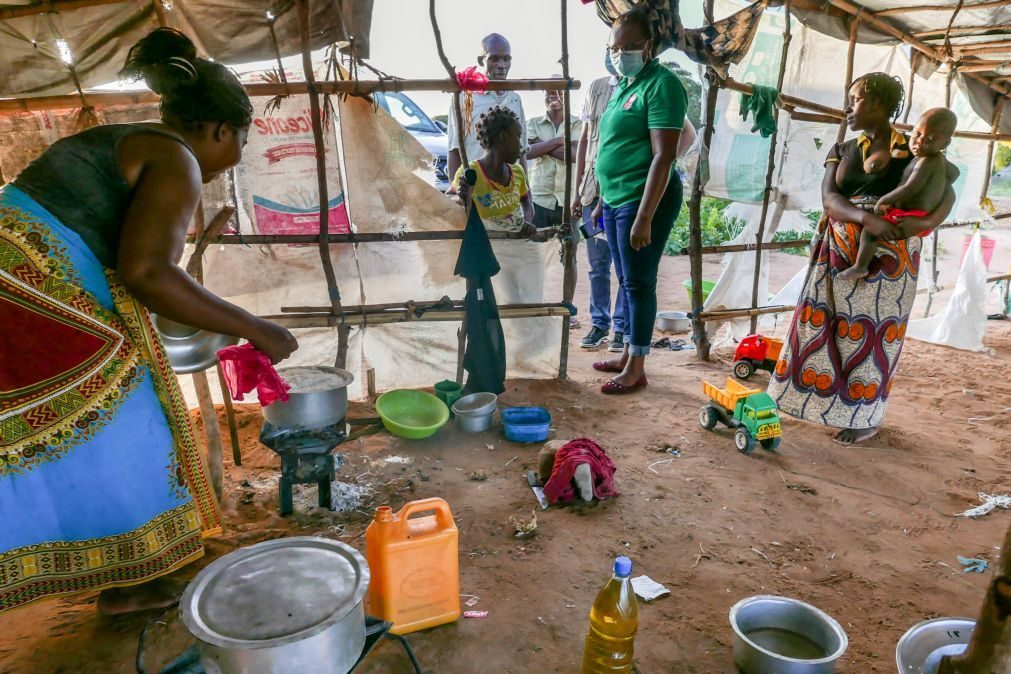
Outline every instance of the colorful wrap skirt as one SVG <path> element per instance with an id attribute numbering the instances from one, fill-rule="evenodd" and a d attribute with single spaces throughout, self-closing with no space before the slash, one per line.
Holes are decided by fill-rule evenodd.
<path id="1" fill-rule="evenodd" d="M 838 222 L 828 218 L 813 241 L 813 252 L 806 280 L 794 314 L 790 331 L 768 389 L 782 411 L 798 419 L 838 428 L 866 429 L 879 426 L 884 417 L 916 292 L 922 238 L 915 237 L 904 240 L 880 242 L 868 276 L 854 282 L 839 279 L 835 274 L 852 266 L 858 249 L 862 228 L 859 224 Z M 853 200 L 860 207 L 873 208 L 873 200 Z"/>
<path id="2" fill-rule="evenodd" d="M 0 188 L 0 514 L 0 611 L 50 597 L 142 583 L 173 571 L 203 555 L 202 537 L 220 532 L 220 513 L 190 425 L 188 411 L 147 311 L 134 301 L 111 270 L 105 269 L 81 239 L 23 192 L 10 185 Z"/>

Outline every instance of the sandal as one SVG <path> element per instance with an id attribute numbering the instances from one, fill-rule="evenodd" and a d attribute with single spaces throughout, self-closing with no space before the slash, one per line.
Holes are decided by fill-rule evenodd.
<path id="1" fill-rule="evenodd" d="M 632 393 L 647 386 L 648 382 L 645 373 L 635 384 L 627 386 L 621 384 L 612 379 L 604 383 L 601 387 L 601 392 L 606 395 L 620 395 Z"/>
<path id="2" fill-rule="evenodd" d="M 622 372 L 624 368 L 619 366 L 612 365 L 609 360 L 601 360 L 593 363 L 592 368 L 600 372 L 617 373 Z"/>

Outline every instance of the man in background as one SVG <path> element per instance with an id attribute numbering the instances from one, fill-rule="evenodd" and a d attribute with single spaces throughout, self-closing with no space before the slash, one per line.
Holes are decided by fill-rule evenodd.
<path id="1" fill-rule="evenodd" d="M 545 96 L 546 115 L 531 118 L 527 125 L 527 135 L 530 145 L 527 155 L 530 166 L 531 193 L 535 209 L 535 224 L 538 228 L 555 227 L 562 223 L 566 176 L 572 172 L 572 163 L 566 164 L 564 155 L 566 126 L 561 95 L 559 91 L 546 91 Z M 570 139 L 574 148 L 580 136 L 581 122 L 571 116 L 568 121 Z M 578 244 L 578 232 L 574 231 L 575 240 Z M 577 189 L 575 181 L 572 186 Z"/>
<path id="2" fill-rule="evenodd" d="M 458 131 L 455 112 L 451 103 L 448 119 L 448 146 L 447 167 L 449 176 L 454 176 L 462 163 L 460 152 L 461 138 L 469 161 L 479 158 L 483 152 L 477 137 L 477 125 L 482 114 L 494 106 L 503 106 L 513 111 L 519 119 L 522 131 L 521 148 L 524 152 L 528 146 L 526 134 L 527 125 L 520 97 L 515 91 L 489 91 L 484 93 L 474 92 L 465 92 L 461 95 L 464 129 Z M 500 34 L 492 33 L 483 38 L 481 45 L 481 52 L 477 58 L 479 66 L 483 68 L 490 81 L 506 80 L 512 64 L 511 47 L 507 39 Z M 520 164 L 526 169 L 525 159 L 521 156 Z"/>
<path id="3" fill-rule="evenodd" d="M 599 199 L 594 167 L 599 143 L 599 123 L 618 81 L 609 58 L 605 55 L 605 66 L 611 75 L 593 80 L 585 97 L 581 117 L 582 126 L 577 153 L 575 191 L 571 208 L 574 217 L 581 217 L 586 246 L 589 268 L 591 328 L 581 341 L 581 348 L 593 349 L 607 341 L 613 322 L 614 334 L 608 350 L 621 351 L 624 347 L 625 317 L 625 297 L 619 286 L 614 306 L 613 321 L 611 311 L 611 296 L 612 260 L 609 246 L 604 234 L 602 223 L 594 222 L 592 215 Z"/>

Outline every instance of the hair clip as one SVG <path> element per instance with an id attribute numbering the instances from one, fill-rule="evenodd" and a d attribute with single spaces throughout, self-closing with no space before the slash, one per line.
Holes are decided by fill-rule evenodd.
<path id="1" fill-rule="evenodd" d="M 174 56 L 168 59 L 168 64 L 183 70 L 189 75 L 190 79 L 196 79 L 197 75 L 197 72 L 193 64 L 188 60 L 182 57 Z"/>

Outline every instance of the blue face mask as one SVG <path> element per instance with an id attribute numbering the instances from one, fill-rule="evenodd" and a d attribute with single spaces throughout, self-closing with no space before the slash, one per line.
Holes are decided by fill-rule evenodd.
<path id="1" fill-rule="evenodd" d="M 605 68 L 609 74 L 616 78 L 620 77 L 611 60 L 610 50 L 605 48 Z"/>
<path id="2" fill-rule="evenodd" d="M 634 77 L 640 73 L 645 65 L 644 54 L 644 50 L 632 50 L 632 51 L 613 53 L 610 54 L 610 61 L 621 77 Z"/>

